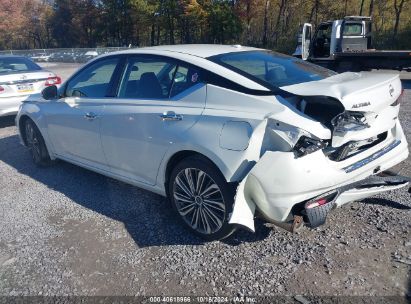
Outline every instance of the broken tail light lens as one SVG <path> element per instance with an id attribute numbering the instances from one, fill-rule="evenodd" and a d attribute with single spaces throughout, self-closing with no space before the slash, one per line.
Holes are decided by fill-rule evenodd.
<path id="1" fill-rule="evenodd" d="M 341 132 L 356 131 L 364 129 L 369 128 L 369 126 L 363 113 L 359 112 L 346 111 L 342 113 L 333 118 L 331 122 L 334 127 L 334 131 L 337 132 Z"/>
<path id="2" fill-rule="evenodd" d="M 61 78 L 57 76 L 53 77 L 50 77 L 46 80 L 45 85 L 47 86 L 58 85 L 62 83 Z"/>
<path id="3" fill-rule="evenodd" d="M 295 154 L 297 157 L 301 157 L 323 149 L 328 145 L 327 143 L 321 140 L 310 138 L 302 135 L 294 147 L 293 150 Z"/>
<path id="4" fill-rule="evenodd" d="M 308 202 L 310 203 L 306 205 L 306 208 L 309 209 L 320 206 L 324 205 L 328 202 L 326 198 L 322 198 L 318 199 L 312 202 Z"/>

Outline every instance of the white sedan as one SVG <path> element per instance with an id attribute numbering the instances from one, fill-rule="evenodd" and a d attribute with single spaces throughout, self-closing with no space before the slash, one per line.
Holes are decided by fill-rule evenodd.
<path id="1" fill-rule="evenodd" d="M 16 117 L 22 143 L 28 147 L 36 164 L 45 165 L 56 159 L 61 159 L 168 197 L 177 215 L 186 227 L 208 240 L 227 238 L 238 226 L 254 230 L 254 217 L 258 211 L 266 220 L 293 232 L 304 224 L 314 228 L 324 223 L 329 212 L 342 204 L 406 186 L 409 179 L 385 171 L 408 157 L 408 145 L 398 119 L 402 88 L 398 75 L 363 73 L 338 74 L 300 60 L 266 50 L 237 46 L 207 45 L 180 45 L 145 48 L 108 54 L 95 59 L 77 72 L 58 90 L 54 85 L 44 90 L 42 95 L 25 102 Z"/>
<path id="2" fill-rule="evenodd" d="M 61 79 L 53 73 L 43 69 L 35 63 L 26 57 L 14 56 L 0 56 L 0 116 L 15 115 L 18 111 L 19 107 L 23 101 L 27 99 L 30 94 L 40 93 L 44 88 L 48 86 L 61 84 Z"/>

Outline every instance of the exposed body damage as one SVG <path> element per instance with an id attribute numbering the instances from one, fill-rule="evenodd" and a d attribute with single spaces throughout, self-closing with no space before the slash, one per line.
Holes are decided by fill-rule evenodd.
<path id="1" fill-rule="evenodd" d="M 333 208 L 349 202 L 371 196 L 381 192 L 396 189 L 408 185 L 408 179 L 396 176 L 375 176 L 408 158 L 408 144 L 398 120 L 399 105 L 395 104 L 401 96 L 401 84 L 398 76 L 366 73 L 345 73 L 314 82 L 293 85 L 281 88 L 294 95 L 287 100 L 290 104 L 303 111 L 301 104 L 320 93 L 325 94 L 317 99 L 330 98 L 341 103 L 335 106 L 340 112 L 330 120 L 313 116 L 322 123 L 323 131 L 314 133 L 311 129 L 305 128 L 294 139 L 290 135 L 290 148 L 287 152 L 262 147 L 263 155 L 239 185 L 230 223 L 242 225 L 254 232 L 254 214 L 256 210 L 269 221 L 280 225 L 293 220 L 294 216 L 303 216 L 310 226 L 314 227 L 324 222 L 327 214 Z M 281 118 L 274 114 L 261 123 L 266 126 L 264 131 L 253 134 L 252 142 L 257 142 L 271 132 L 284 136 L 281 128 L 276 129 L 276 121 Z M 298 141 L 303 137 L 311 138 L 300 152 Z"/>

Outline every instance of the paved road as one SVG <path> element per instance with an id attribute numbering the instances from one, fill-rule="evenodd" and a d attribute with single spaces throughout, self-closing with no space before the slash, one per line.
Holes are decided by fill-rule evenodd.
<path id="1" fill-rule="evenodd" d="M 291 295 L 302 294 L 309 298 L 315 295 L 348 295 L 403 296 L 410 293 L 411 233 L 411 196 L 403 189 L 344 206 L 331 215 L 326 225 L 314 230 L 305 229 L 293 235 L 269 224 L 259 221 L 255 235 L 242 230 L 223 242 L 205 243 L 185 231 L 175 219 L 166 202 L 162 197 L 63 162 L 49 168 L 39 169 L 34 166 L 26 149 L 19 145 L 12 119 L 0 119 L 0 295 L 218 295 L 222 296 L 249 295 Z M 401 119 L 409 141 L 411 143 L 411 90 L 406 90 L 406 102 L 402 105 Z M 410 158 L 399 167 L 403 174 L 411 175 L 411 162 Z M 398 299 L 385 298 L 383 302 L 398 303 Z M 69 67 L 63 67 L 59 74 L 66 76 Z M 372 303 L 375 298 L 368 298 L 366 303 Z"/>

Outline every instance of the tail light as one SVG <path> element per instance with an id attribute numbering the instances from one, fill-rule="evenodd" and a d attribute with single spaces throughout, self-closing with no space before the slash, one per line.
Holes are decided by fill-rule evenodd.
<path id="1" fill-rule="evenodd" d="M 397 100 L 393 103 L 392 102 L 391 106 L 397 106 L 402 103 L 405 97 L 405 93 L 404 95 L 405 90 L 403 89 L 400 95 Z"/>
<path id="2" fill-rule="evenodd" d="M 4 92 L 5 90 L 5 88 L 1 86 L 0 87 L 0 94 Z"/>
<path id="3" fill-rule="evenodd" d="M 328 143 L 321 140 L 319 140 L 311 138 L 305 136 L 301 136 L 296 144 L 293 149 L 294 153 L 295 153 L 296 157 L 301 157 L 315 152 L 319 150 L 321 150 L 327 147 Z"/>
<path id="4" fill-rule="evenodd" d="M 62 83 L 61 78 L 57 76 L 53 77 L 50 77 L 46 80 L 45 85 L 48 86 L 57 85 Z"/>
<path id="5" fill-rule="evenodd" d="M 321 198 L 319 199 L 318 199 L 314 201 L 309 203 L 306 207 L 308 209 L 309 209 L 320 206 L 324 205 L 328 202 L 326 198 Z"/>

